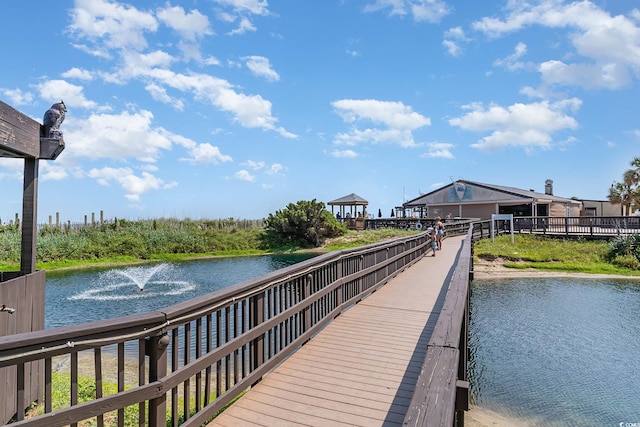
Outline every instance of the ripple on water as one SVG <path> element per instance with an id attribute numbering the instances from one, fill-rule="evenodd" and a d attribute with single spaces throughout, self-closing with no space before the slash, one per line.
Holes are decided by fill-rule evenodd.
<path id="1" fill-rule="evenodd" d="M 640 346 L 640 283 L 628 280 L 549 278 L 478 280 L 473 283 L 471 301 L 470 343 L 471 351 L 469 369 L 473 402 L 477 405 L 531 419 L 542 420 L 544 426 L 581 426 L 618 425 L 622 422 L 640 422 L 640 363 L 637 358 Z"/>

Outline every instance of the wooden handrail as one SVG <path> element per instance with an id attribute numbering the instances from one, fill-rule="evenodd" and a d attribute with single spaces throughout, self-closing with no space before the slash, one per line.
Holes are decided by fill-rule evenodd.
<path id="1" fill-rule="evenodd" d="M 454 426 L 457 420 L 464 420 L 464 411 L 468 409 L 469 398 L 467 376 L 467 328 L 469 317 L 469 291 L 472 250 L 471 249 L 474 227 L 470 227 L 458 255 L 441 311 L 431 336 L 425 357 L 413 396 L 403 423 L 404 426 L 424 427 L 439 426 Z"/>
<path id="2" fill-rule="evenodd" d="M 45 378 L 39 382 L 45 389 L 45 414 L 18 421 L 14 425 L 43 426 L 53 427 L 73 424 L 89 418 L 101 419 L 105 413 L 115 411 L 120 423 L 124 422 L 124 407 L 138 405 L 142 425 L 162 425 L 170 418 L 172 425 L 201 425 L 295 351 L 343 311 L 378 289 L 401 271 L 419 260 L 430 248 L 430 239 L 426 232 L 413 236 L 322 255 L 248 281 L 157 311 L 120 318 L 9 336 L 0 338 L 0 369 L 23 369 L 27 362 L 45 362 Z M 51 407 L 51 379 L 57 360 L 70 360 L 72 396 L 77 387 L 80 358 L 91 357 L 96 368 L 90 374 L 97 387 L 103 387 L 107 365 L 117 365 L 120 391 L 107 397 L 100 388 L 95 399 L 54 411 Z M 139 379 L 130 389 L 124 390 L 125 376 Z M 136 368 L 125 368 L 125 359 L 137 362 Z M 17 402 L 19 412 L 31 402 Z M 104 358 L 114 359 L 116 363 L 104 364 Z M 187 413 L 179 407 L 178 401 L 183 401 Z M 447 231 L 453 233 L 459 229 L 452 225 Z M 469 224 L 458 227 L 466 230 Z"/>

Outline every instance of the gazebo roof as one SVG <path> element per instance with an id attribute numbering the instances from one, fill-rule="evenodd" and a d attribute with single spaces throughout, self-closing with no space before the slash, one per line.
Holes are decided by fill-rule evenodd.
<path id="1" fill-rule="evenodd" d="M 348 195 L 332 201 L 328 202 L 328 205 L 354 206 L 358 206 L 361 205 L 366 206 L 368 205 L 368 201 L 359 196 L 354 193 Z"/>

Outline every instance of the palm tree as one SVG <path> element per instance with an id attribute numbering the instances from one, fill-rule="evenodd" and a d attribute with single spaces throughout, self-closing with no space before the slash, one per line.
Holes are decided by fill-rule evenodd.
<path id="1" fill-rule="evenodd" d="M 608 199 L 613 205 L 621 204 L 621 216 L 625 216 L 625 208 L 628 203 L 628 196 L 629 188 L 625 183 L 613 182 L 609 190 Z"/>
<path id="2" fill-rule="evenodd" d="M 630 215 L 632 212 L 632 206 L 640 207 L 640 157 L 634 157 L 630 164 L 633 168 L 624 172 L 622 182 L 613 182 L 609 190 L 608 199 L 613 204 L 621 204 L 621 216 Z"/>

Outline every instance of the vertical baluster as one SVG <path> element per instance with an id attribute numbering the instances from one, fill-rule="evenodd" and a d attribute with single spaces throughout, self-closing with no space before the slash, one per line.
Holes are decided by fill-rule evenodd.
<path id="1" fill-rule="evenodd" d="M 172 330 L 171 343 L 171 358 L 172 372 L 177 371 L 179 366 L 179 329 L 177 328 Z M 179 390 L 178 385 L 171 390 L 172 399 L 171 404 L 171 412 L 172 426 L 177 427 L 179 423 L 179 410 L 178 406 L 179 394 Z"/>
<path id="2" fill-rule="evenodd" d="M 141 338 L 138 342 L 138 384 L 141 386 L 146 383 L 146 369 L 145 364 L 146 342 L 145 338 Z M 146 425 L 146 401 L 141 401 L 138 406 L 138 425 L 142 427 Z"/>
<path id="3" fill-rule="evenodd" d="M 191 362 L 191 323 L 189 322 L 184 325 L 184 367 Z M 183 416 L 185 421 L 190 418 L 190 390 L 191 382 L 190 378 L 186 378 L 183 383 Z"/>
<path id="4" fill-rule="evenodd" d="M 96 385 L 96 399 L 103 397 L 103 387 L 102 372 L 102 368 L 101 347 L 96 347 L 94 350 L 94 369 Z M 104 423 L 104 418 L 103 414 L 97 415 L 97 427 L 103 427 Z"/>
<path id="5" fill-rule="evenodd" d="M 50 413 L 52 410 L 52 360 L 50 356 L 45 359 L 45 385 L 44 383 L 45 389 L 45 413 Z"/>
<path id="6" fill-rule="evenodd" d="M 17 391 L 16 396 L 16 408 L 17 412 L 16 417 L 18 421 L 24 420 L 25 408 L 25 363 L 18 363 L 16 367 L 17 371 L 16 373 L 17 379 L 16 387 Z"/>
<path id="7" fill-rule="evenodd" d="M 239 318 L 238 306 L 241 304 L 238 302 L 233 305 L 233 320 L 234 318 L 233 327 L 233 334 L 232 339 L 240 335 L 239 326 L 239 321 L 238 316 Z M 234 367 L 234 384 L 238 383 L 239 380 L 240 348 L 237 348 L 234 353 L 234 359 L 233 363 Z"/>
<path id="8" fill-rule="evenodd" d="M 202 318 L 198 317 L 196 320 L 196 359 L 199 359 L 202 355 Z M 202 374 L 200 370 L 196 374 L 196 397 L 195 395 L 196 403 L 196 412 L 200 411 L 202 407 Z"/>
<path id="9" fill-rule="evenodd" d="M 253 329 L 259 326 L 263 322 L 265 317 L 264 308 L 264 293 L 262 292 L 250 298 L 251 299 L 250 308 L 251 311 L 250 328 Z M 264 334 L 263 334 L 253 340 L 251 344 L 251 370 L 252 372 L 264 363 Z"/>
<path id="10" fill-rule="evenodd" d="M 212 376 L 211 374 L 212 370 L 211 365 L 208 365 L 205 370 L 204 401 L 204 405 L 207 406 L 210 402 L 211 386 Z M 206 354 L 210 353 L 212 350 L 212 315 L 208 314 L 206 317 Z"/>
<path id="11" fill-rule="evenodd" d="M 125 384 L 125 353 L 124 342 L 117 343 L 117 387 L 118 393 L 124 392 Z M 120 408 L 117 412 L 117 421 L 118 427 L 124 427 L 124 408 Z"/>
<path id="12" fill-rule="evenodd" d="M 78 351 L 73 351 L 70 355 L 70 361 L 71 365 L 70 372 L 70 387 L 71 385 L 70 394 L 70 405 L 74 406 L 78 404 Z M 72 423 L 70 427 L 76 427 L 78 423 Z"/>
<path id="13" fill-rule="evenodd" d="M 222 314 L 219 308 L 216 312 L 216 348 L 219 348 L 222 344 Z M 222 393 L 222 359 L 216 361 L 216 396 L 219 397 Z"/>
<path id="14" fill-rule="evenodd" d="M 225 344 L 230 341 L 230 332 L 231 328 L 230 323 L 230 307 L 228 306 L 224 308 L 225 324 L 225 329 L 224 342 Z M 227 354 L 225 357 L 225 392 L 230 389 L 231 371 L 230 367 L 231 359 L 231 355 Z"/>

